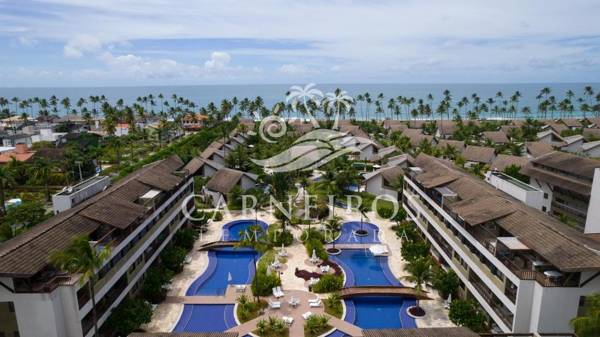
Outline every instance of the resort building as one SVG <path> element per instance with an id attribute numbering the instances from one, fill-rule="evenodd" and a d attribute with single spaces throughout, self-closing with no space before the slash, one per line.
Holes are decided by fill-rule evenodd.
<path id="1" fill-rule="evenodd" d="M 584 143 L 582 146 L 582 154 L 592 158 L 600 158 L 600 140 L 596 140 L 598 141 L 587 142 L 589 143 Z"/>
<path id="2" fill-rule="evenodd" d="M 75 185 L 66 187 L 61 191 L 52 196 L 53 212 L 56 214 L 68 210 L 84 201 L 105 190 L 110 184 L 110 178 L 107 176 L 94 176 Z"/>
<path id="3" fill-rule="evenodd" d="M 175 155 L 164 160 L 152 163 L 121 179 L 105 191 L 90 198 L 69 210 L 60 213 L 0 246 L 0 334 L 4 336 L 50 337 L 76 337 L 91 336 L 93 332 L 92 306 L 88 283 L 80 284 L 79 275 L 65 274 L 51 266 L 50 258 L 53 253 L 66 248 L 74 237 L 86 234 L 97 249 L 110 246 L 111 256 L 98 271 L 95 292 L 98 323 L 101 331 L 112 310 L 125 298 L 138 290 L 148 267 L 154 263 L 162 250 L 171 240 L 175 232 L 187 222 L 183 209 L 193 210 L 194 203 L 184 204 L 193 193 L 193 180 L 180 158 Z"/>
<path id="4" fill-rule="evenodd" d="M 526 333 L 570 331 L 569 321 L 577 315 L 587 296 L 600 291 L 600 242 L 590 235 L 586 235 L 539 211 L 524 204 L 484 182 L 455 167 L 452 163 L 420 153 L 405 175 L 402 200 L 405 209 L 432 247 L 432 252 L 442 265 L 455 271 L 461 280 L 461 296 L 475 299 L 487 313 L 494 324 L 503 332 L 521 332 Z"/>
<path id="5" fill-rule="evenodd" d="M 403 174 L 403 170 L 402 166 L 395 166 L 393 167 L 384 167 L 374 171 L 365 174 L 364 177 L 365 191 L 371 194 L 379 196 L 380 195 L 387 195 L 396 200 L 398 199 L 398 185 L 399 179 Z"/>
<path id="6" fill-rule="evenodd" d="M 577 228 L 586 233 L 600 233 L 600 222 L 592 220 L 598 218 L 600 210 L 591 203 L 590 199 L 592 195 L 600 195 L 600 161 L 595 160 L 559 151 L 546 154 L 533 160 L 520 171 L 530 177 L 530 184 L 535 187 L 544 191 L 544 206 L 546 211 L 557 217 L 562 217 L 576 224 Z"/>
<path id="7" fill-rule="evenodd" d="M 258 180 L 258 176 L 254 174 L 228 168 L 223 168 L 218 170 L 207 183 L 204 189 L 203 194 L 211 200 L 214 207 L 218 207 L 227 202 L 228 195 L 237 187 L 239 187 L 241 191 L 245 191 L 254 187 L 255 187 Z"/>
<path id="8" fill-rule="evenodd" d="M 543 155 L 554 151 L 553 147 L 551 145 L 544 142 L 527 142 L 526 141 L 525 146 L 526 157 L 530 159 L 532 158 L 536 158 Z"/>
<path id="9" fill-rule="evenodd" d="M 468 167 L 477 164 L 481 164 L 488 165 L 492 163 L 496 157 L 494 148 L 488 147 L 470 145 L 465 148 L 462 154 L 466 161 L 465 166 Z"/>
<path id="10" fill-rule="evenodd" d="M 208 120 L 208 116 L 201 114 L 191 114 L 191 113 L 183 116 L 181 121 L 183 129 L 186 131 L 197 131 L 203 128 Z"/>
<path id="11" fill-rule="evenodd" d="M 505 132 L 501 131 L 487 131 L 483 132 L 483 138 L 489 141 L 494 144 L 498 144 L 501 145 L 505 144 L 509 142 L 509 140 Z"/>

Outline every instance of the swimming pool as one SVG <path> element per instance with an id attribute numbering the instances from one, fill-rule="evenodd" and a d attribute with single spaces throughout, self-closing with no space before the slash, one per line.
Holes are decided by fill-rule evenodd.
<path id="1" fill-rule="evenodd" d="M 254 260 L 258 258 L 258 254 L 253 250 L 246 248 L 221 248 L 208 251 L 209 263 L 207 270 L 197 279 L 192 284 L 187 290 L 186 296 L 208 295 L 209 296 L 220 296 L 224 295 L 228 284 L 249 284 L 254 276 L 255 270 Z M 231 281 L 228 280 L 231 273 Z"/>
<path id="2" fill-rule="evenodd" d="M 237 325 L 234 318 L 234 305 L 230 304 L 225 305 L 219 304 L 211 305 L 185 305 L 181 317 L 173 331 L 176 332 L 220 332 L 225 331 Z"/>
<path id="3" fill-rule="evenodd" d="M 344 249 L 339 255 L 333 256 L 329 256 L 331 260 L 339 265 L 344 271 L 346 275 L 345 287 L 354 286 L 401 286 L 401 283 L 395 279 L 389 268 L 388 262 L 388 258 L 384 256 L 374 256 L 369 250 L 363 249 Z"/>
<path id="4" fill-rule="evenodd" d="M 262 227 L 263 231 L 266 231 L 268 227 L 268 224 L 260 220 L 256 221 L 251 219 L 246 219 L 242 220 L 238 220 L 230 222 L 224 225 L 222 229 L 222 241 L 238 241 L 242 239 L 245 235 L 251 235 L 255 234 L 248 230 L 252 226 L 256 224 Z"/>
<path id="5" fill-rule="evenodd" d="M 406 314 L 406 309 L 415 304 L 415 300 L 397 296 L 358 296 L 345 300 L 346 312 L 344 320 L 364 329 L 407 328 L 416 328 L 415 320 Z M 339 255 L 329 256 L 331 260 L 339 265 L 344 271 L 346 277 L 344 287 L 356 286 L 402 286 L 389 269 L 388 258 L 384 256 L 375 256 L 367 249 L 344 249 Z"/>
<path id="6" fill-rule="evenodd" d="M 414 319 L 407 315 L 406 309 L 415 304 L 415 300 L 394 296 L 358 296 L 345 301 L 347 314 L 345 320 L 363 329 L 409 328 L 415 328 L 416 324 Z"/>
<path id="7" fill-rule="evenodd" d="M 379 229 L 376 225 L 368 222 L 362 222 L 362 228 L 367 230 L 369 234 L 367 236 L 361 237 L 354 235 L 353 232 L 361 228 L 361 221 L 352 221 L 343 223 L 340 237 L 334 241 L 336 242 L 334 243 L 347 244 L 379 243 L 380 242 L 378 237 Z"/>

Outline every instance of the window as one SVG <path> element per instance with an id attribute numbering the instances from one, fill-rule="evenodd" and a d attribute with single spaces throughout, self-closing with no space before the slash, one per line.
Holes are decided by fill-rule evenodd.
<path id="1" fill-rule="evenodd" d="M 18 331 L 14 331 L 13 336 L 16 337 L 20 337 L 20 335 Z"/>
<path id="2" fill-rule="evenodd" d="M 548 193 L 544 193 L 544 197 L 543 195 L 544 199 L 548 199 Z"/>
<path id="3" fill-rule="evenodd" d="M 547 211 L 547 208 L 544 206 L 542 206 L 542 211 L 545 212 Z"/>
<path id="4" fill-rule="evenodd" d="M 14 313 L 15 311 L 14 303 L 12 302 L 8 302 L 8 308 L 9 312 Z"/>

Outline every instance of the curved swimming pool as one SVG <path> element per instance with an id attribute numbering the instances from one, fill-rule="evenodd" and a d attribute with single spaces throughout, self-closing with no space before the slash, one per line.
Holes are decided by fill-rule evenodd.
<path id="1" fill-rule="evenodd" d="M 255 274 L 255 262 L 258 258 L 259 253 L 249 248 L 243 248 L 224 247 L 208 251 L 208 267 L 190 286 L 186 292 L 186 296 L 223 296 L 229 284 L 250 284 Z M 234 305 L 230 304 L 225 305 L 221 304 L 186 304 L 180 318 L 173 331 L 178 332 L 220 332 L 225 331 L 237 325 L 234 316 Z M 223 227 L 223 240 L 232 241 L 239 241 L 245 230 L 257 223 L 253 220 L 240 220 L 227 223 Z M 265 230 L 269 227 L 265 222 L 258 221 L 259 225 Z"/>
<path id="2" fill-rule="evenodd" d="M 186 296 L 223 296 L 229 284 L 250 284 L 256 270 L 255 269 L 254 261 L 258 258 L 258 253 L 251 249 L 245 248 L 220 248 L 208 251 L 209 263 L 207 269 L 203 274 L 192 283 L 186 292 Z M 231 280 L 228 279 L 231 274 Z"/>
<path id="3" fill-rule="evenodd" d="M 222 241 L 239 241 L 245 236 L 253 237 L 257 233 L 253 233 L 249 228 L 257 224 L 265 231 L 267 230 L 268 224 L 260 220 L 256 221 L 251 219 L 243 219 L 229 222 L 222 227 Z"/>
<path id="4" fill-rule="evenodd" d="M 362 228 L 367 230 L 369 234 L 362 237 L 354 235 L 354 231 L 361 229 L 361 221 L 350 221 L 342 224 L 341 234 L 335 241 L 335 243 L 342 244 L 357 244 L 378 243 L 380 242 L 378 237 L 379 233 L 379 228 L 374 224 L 367 222 L 362 221 Z"/>
<path id="5" fill-rule="evenodd" d="M 346 312 L 344 320 L 363 329 L 408 328 L 416 327 L 415 320 L 406 313 L 407 308 L 415 304 L 415 300 L 397 296 L 359 296 L 345 300 Z M 344 271 L 346 278 L 344 286 L 402 286 L 389 269 L 388 258 L 384 256 L 374 256 L 368 249 L 343 249 L 340 255 L 330 256 L 331 260 L 339 265 Z"/>

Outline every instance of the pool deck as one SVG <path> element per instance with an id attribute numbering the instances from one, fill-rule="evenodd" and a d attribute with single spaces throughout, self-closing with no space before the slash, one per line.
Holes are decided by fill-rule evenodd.
<path id="1" fill-rule="evenodd" d="M 159 332 L 172 331 L 176 325 L 183 311 L 184 304 L 232 304 L 240 293 L 235 293 L 234 288 L 228 289 L 225 296 L 184 296 L 190 285 L 208 268 L 208 252 L 199 250 L 203 245 L 219 240 L 222 226 L 231 221 L 249 217 L 242 217 L 234 212 L 232 215 L 225 215 L 222 221 L 212 223 L 209 228 L 195 244 L 194 249 L 189 253 L 193 261 L 184 267 L 183 272 L 175 276 L 172 282 L 172 287 L 167 296 L 167 300 L 157 306 L 154 311 L 151 323 L 145 324 L 142 328 L 149 332 Z M 280 317 L 284 315 L 294 317 L 294 323 L 290 328 L 290 336 L 302 336 L 304 320 L 301 315 L 307 311 L 318 314 L 323 312 L 323 308 L 308 308 L 307 300 L 317 295 L 308 292 L 308 282 L 295 276 L 295 268 L 318 271 L 318 266 L 308 262 L 309 256 L 301 242 L 294 240 L 293 244 L 285 248 L 289 257 L 280 275 L 286 296 L 281 309 L 269 310 L 261 317 L 276 316 Z M 408 275 L 404 270 L 405 263 L 400 254 L 401 243 L 392 229 L 394 222 L 378 219 L 372 212 L 367 214 L 371 220 L 364 220 L 378 225 L 381 244 L 386 244 L 389 250 L 388 261 L 391 272 L 403 285 L 410 287 L 415 286 L 403 278 Z M 449 327 L 454 326 L 448 319 L 448 311 L 443 308 L 443 299 L 439 298 L 436 291 L 426 288 L 431 299 L 419 303 L 426 310 L 427 314 L 424 318 L 416 319 L 417 327 Z M 330 324 L 349 335 L 356 336 L 362 336 L 361 329 L 345 321 L 331 317 Z M 241 336 L 254 330 L 259 319 L 255 319 L 233 328 L 229 331 L 240 332 Z M 360 214 L 336 208 L 336 215 L 342 217 L 343 221 L 355 221 L 360 218 Z M 341 249 L 367 249 L 373 244 L 347 243 L 336 243 L 335 246 Z M 270 224 L 277 221 L 270 212 L 261 211 L 258 215 L 258 219 Z M 301 303 L 296 309 L 288 308 L 287 301 L 292 294 L 301 299 Z M 304 228 L 288 227 L 296 239 Z M 249 285 L 246 291 L 250 294 Z"/>
<path id="2" fill-rule="evenodd" d="M 320 297 L 318 294 L 314 294 L 307 291 L 295 290 L 287 290 L 284 288 L 283 290 L 285 294 L 284 298 L 276 299 L 271 296 L 269 299 L 273 301 L 281 301 L 281 309 L 267 309 L 264 315 L 244 323 L 227 331 L 230 332 L 238 332 L 241 337 L 257 329 L 256 325 L 260 319 L 264 319 L 270 316 L 277 317 L 289 316 L 294 319 L 293 325 L 289 326 L 290 336 L 304 336 L 304 320 L 302 317 L 303 314 L 309 311 L 315 314 L 323 314 L 329 317 L 329 322 L 333 327 L 342 331 L 351 336 L 362 336 L 362 330 L 356 326 L 344 321 L 324 313 L 324 308 L 322 303 L 320 307 L 313 308 L 309 307 L 308 300 Z M 296 298 L 300 300 L 300 304 L 294 308 L 287 303 L 292 297 Z"/>

